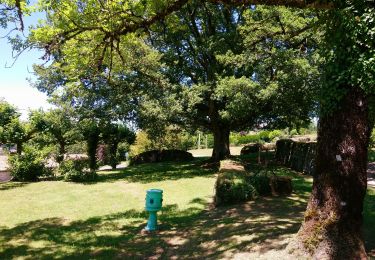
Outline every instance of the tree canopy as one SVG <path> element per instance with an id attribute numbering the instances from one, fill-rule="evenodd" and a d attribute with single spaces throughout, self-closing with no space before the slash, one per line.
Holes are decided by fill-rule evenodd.
<path id="1" fill-rule="evenodd" d="M 210 17 L 210 12 L 193 13 L 194 9 L 187 10 L 186 17 L 196 15 L 195 24 L 190 22 L 192 35 L 187 38 L 194 44 L 168 41 L 169 45 L 153 45 L 165 55 L 161 56 L 149 44 L 155 34 L 162 39 L 165 29 L 170 32 L 184 33 L 180 14 L 191 6 L 218 12 L 237 6 L 239 10 L 250 9 L 252 4 L 281 5 L 292 7 L 326 9 L 324 13 L 319 13 L 319 21 L 323 26 L 323 42 L 321 54 L 324 59 L 319 88 L 320 121 L 318 134 L 317 167 L 312 194 L 305 217 L 304 223 L 297 237 L 300 247 L 316 258 L 341 259 L 358 259 L 366 257 L 360 230 L 362 219 L 363 201 L 366 191 L 366 170 L 368 137 L 373 124 L 369 117 L 374 88 L 375 62 L 374 42 L 375 14 L 373 1 L 349 1 L 261 0 L 156 1 L 100 2 L 89 0 L 76 2 L 64 1 L 40 1 L 40 8 L 47 11 L 47 20 L 38 25 L 28 40 L 29 45 L 46 50 L 45 58 L 53 63 L 50 75 L 59 70 L 73 90 L 76 85 L 82 85 L 84 89 L 89 89 L 93 80 L 104 79 L 109 84 L 119 84 L 129 79 L 129 84 L 140 75 L 146 80 L 136 87 L 159 90 L 177 86 L 190 86 L 189 90 L 196 90 L 192 109 L 204 108 L 204 100 L 221 106 L 224 99 L 232 98 L 236 101 L 237 95 L 231 96 L 231 89 L 245 91 L 249 88 L 251 93 L 264 84 L 271 87 L 276 81 L 275 92 L 263 93 L 263 97 L 271 93 L 272 101 L 277 101 L 277 94 L 290 87 L 303 86 L 302 91 L 311 89 L 300 78 L 313 79 L 309 66 L 316 63 L 320 58 L 311 53 L 317 47 L 306 37 L 294 42 L 298 38 L 285 35 L 305 35 L 307 28 L 300 18 L 287 23 L 276 15 L 264 30 L 243 29 L 247 37 L 237 43 L 237 34 L 232 35 L 233 45 L 228 44 L 225 37 L 209 41 L 198 42 L 196 35 L 213 36 L 212 31 L 219 32 L 216 27 L 209 26 L 218 16 Z M 144 91 L 145 97 L 137 93 L 137 101 L 163 97 L 158 90 L 150 96 Z M 173 56 L 182 56 L 176 63 L 181 65 L 181 69 L 174 68 L 168 59 Z M 292 100 L 301 95 L 298 88 L 286 95 Z M 226 23 L 221 35 L 238 31 L 227 26 L 232 23 Z M 283 68 L 289 68 L 298 71 L 295 78 L 286 74 Z M 230 118 L 227 113 L 221 113 L 216 108 L 215 117 Z M 260 52 L 264 55 L 257 64 L 252 58 Z M 239 45 L 250 51 L 238 53 L 235 47 Z M 16 12 L 23 9 L 15 1 L 12 7 Z M 270 113 L 281 112 L 276 102 Z M 182 55 L 170 51 L 171 46 L 177 47 Z M 192 55 L 195 59 L 189 59 L 186 50 L 197 52 Z M 301 16 L 306 19 L 314 17 L 310 12 Z M 251 25 L 257 26 L 257 20 L 250 16 Z M 225 46 L 229 48 L 230 52 L 216 51 Z M 200 72 L 199 80 L 195 79 L 198 75 L 194 68 Z M 175 18 L 171 27 L 167 22 Z M 217 91 L 212 89 L 213 85 L 219 87 Z M 186 93 L 182 91 L 177 93 L 182 96 Z M 234 18 L 240 18 L 238 11 Z M 158 27 L 160 22 L 160 31 L 153 29 Z M 253 48 L 257 43 L 260 49 Z"/>

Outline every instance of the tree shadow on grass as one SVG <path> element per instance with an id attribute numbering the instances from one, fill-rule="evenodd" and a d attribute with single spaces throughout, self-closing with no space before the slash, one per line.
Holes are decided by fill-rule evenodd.
<path id="1" fill-rule="evenodd" d="M 13 189 L 16 188 L 22 187 L 27 185 L 29 183 L 23 182 L 16 182 L 10 181 L 8 182 L 0 183 L 0 191 Z"/>
<path id="2" fill-rule="evenodd" d="M 175 205 L 166 205 L 160 215 L 160 230 L 149 234 L 142 231 L 146 223 L 147 212 L 132 210 L 108 215 L 93 217 L 86 220 L 70 222 L 62 218 L 51 218 L 24 223 L 12 228 L 0 227 L 0 259 L 7 259 L 21 257 L 44 259 L 56 258 L 65 259 L 105 259 L 120 258 L 124 259 L 165 258 L 198 259 L 219 258 L 229 253 L 232 254 L 254 250 L 261 253 L 270 250 L 282 250 L 286 245 L 285 238 L 293 234 L 298 230 L 306 203 L 304 200 L 297 200 L 291 197 L 269 197 L 253 202 L 218 208 L 209 208 L 205 201 L 199 198 L 192 199 L 187 209 L 180 209 Z M 205 211 L 201 209 L 202 204 L 207 206 Z"/>
<path id="3" fill-rule="evenodd" d="M 112 182 L 120 180 L 123 180 L 131 182 L 136 182 L 145 183 L 161 181 L 166 180 L 176 180 L 184 178 L 192 178 L 194 177 L 211 175 L 217 172 L 215 169 L 207 169 L 200 167 L 200 161 L 202 160 L 199 159 L 189 162 L 178 163 L 174 162 L 152 163 L 139 165 L 135 166 L 131 166 L 126 168 L 121 171 L 116 171 L 100 172 L 98 178 L 98 182 Z"/>

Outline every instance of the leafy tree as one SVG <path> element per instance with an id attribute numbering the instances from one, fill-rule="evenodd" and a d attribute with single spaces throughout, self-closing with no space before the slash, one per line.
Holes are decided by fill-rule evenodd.
<path id="1" fill-rule="evenodd" d="M 30 122 L 22 122 L 20 119 L 20 115 L 17 111 L 16 108 L 4 101 L 0 101 L 0 141 L 3 143 L 12 144 L 16 144 L 17 148 L 17 153 L 21 155 L 23 148 L 23 144 L 32 138 L 35 132 L 35 126 Z"/>
<path id="2" fill-rule="evenodd" d="M 165 121 L 179 123 L 194 129 L 199 128 L 213 132 L 214 138 L 213 160 L 219 160 L 229 155 L 229 135 L 231 130 L 241 130 L 267 124 L 269 126 L 283 123 L 290 124 L 297 121 L 308 122 L 310 113 L 314 108 L 314 99 L 318 80 L 317 59 L 312 58 L 313 52 L 311 46 L 303 46 L 307 51 L 301 53 L 299 42 L 311 38 L 311 33 L 305 33 L 315 20 L 313 13 L 295 12 L 285 9 L 264 9 L 260 11 L 200 3 L 196 4 L 188 4 L 158 26 L 152 27 L 150 41 L 163 55 L 161 61 L 168 66 L 163 70 L 171 83 L 177 85 L 170 91 L 164 91 L 165 99 L 150 100 L 154 105 L 144 106 L 144 113 L 148 119 L 140 126 L 148 126 Z M 248 37 L 247 31 L 262 32 L 258 33 L 256 42 Z M 252 44 L 252 56 L 242 51 Z M 160 113 L 157 109 L 158 104 L 167 108 Z M 282 36 L 278 37 L 277 31 L 284 32 Z M 169 113 L 173 115 L 169 118 L 164 115 Z M 262 24 L 263 20 L 270 21 Z M 296 99 L 295 92 L 299 92 Z"/>
<path id="3" fill-rule="evenodd" d="M 4 28 L 8 28 L 8 25 L 11 23 L 17 25 L 15 26 L 17 27 L 12 30 L 19 29 L 21 32 L 24 28 L 23 15 L 28 12 L 27 11 L 27 1 L 19 0 L 2 0 L 0 3 L 0 27 Z"/>
<path id="4" fill-rule="evenodd" d="M 20 115 L 17 111 L 17 109 L 16 108 L 5 101 L 1 99 L 0 100 L 0 127 L 2 127 L 10 123 L 14 118 L 18 118 Z"/>
<path id="5" fill-rule="evenodd" d="M 66 148 L 67 146 L 75 143 L 82 138 L 77 126 L 77 122 L 70 108 L 58 108 L 57 109 L 53 109 L 46 112 L 42 111 L 34 111 L 31 116 L 31 120 L 34 121 L 38 131 L 49 136 L 49 144 L 58 144 L 58 149 L 57 162 L 61 162 L 63 159 L 66 152 Z"/>
<path id="6" fill-rule="evenodd" d="M 368 137 L 372 124 L 368 117 L 369 101 L 373 92 L 374 46 L 374 10 L 371 1 L 346 1 L 288 0 L 274 1 L 248 0 L 244 1 L 224 0 L 208 0 L 215 3 L 226 3 L 232 5 L 256 4 L 281 5 L 303 8 L 322 8 L 331 9 L 322 19 L 326 24 L 325 40 L 327 47 L 324 85 L 322 89 L 321 106 L 321 117 L 318 134 L 317 175 L 314 181 L 313 191 L 305 217 L 305 221 L 299 233 L 298 238 L 302 248 L 308 248 L 311 254 L 317 257 L 332 259 L 355 259 L 366 257 L 363 242 L 360 237 L 362 218 L 363 199 L 366 191 L 366 168 Z M 54 6 L 48 8 L 60 14 L 62 23 L 55 23 L 57 30 L 50 30 L 48 36 L 50 40 L 47 45 L 47 53 L 62 48 L 67 41 L 77 39 L 87 39 L 81 35 L 95 36 L 91 50 L 98 46 L 105 46 L 106 41 L 109 45 L 120 40 L 119 36 L 145 28 L 154 22 L 165 17 L 185 4 L 187 0 L 177 1 L 139 1 L 134 5 L 125 5 L 122 16 L 112 16 L 121 19 L 113 27 L 109 24 L 112 19 L 95 19 L 95 26 L 87 26 L 86 21 L 90 21 L 90 14 L 100 15 L 94 12 L 103 8 L 85 4 L 80 8 L 66 8 L 61 12 L 56 11 Z M 124 4 L 104 5 L 105 10 L 113 10 L 109 7 L 113 5 L 115 10 Z M 158 7 L 157 12 L 150 11 L 151 6 Z M 132 9 L 141 13 L 146 10 L 144 17 Z M 97 48 L 96 54 L 104 49 Z M 111 11 L 101 13 L 112 15 Z M 98 34 L 90 35 L 93 30 Z"/>

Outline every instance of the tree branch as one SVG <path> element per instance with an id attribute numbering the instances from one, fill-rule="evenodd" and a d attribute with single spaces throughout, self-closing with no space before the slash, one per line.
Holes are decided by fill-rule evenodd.
<path id="1" fill-rule="evenodd" d="M 251 5 L 259 5 L 278 6 L 282 6 L 300 8 L 326 9 L 330 9 L 334 8 L 334 3 L 333 5 L 332 1 L 326 0 L 206 0 L 212 3 L 217 3 L 226 4 L 234 6 Z"/>

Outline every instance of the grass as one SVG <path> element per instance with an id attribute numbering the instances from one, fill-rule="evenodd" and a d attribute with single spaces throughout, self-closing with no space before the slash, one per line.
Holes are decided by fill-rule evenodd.
<path id="1" fill-rule="evenodd" d="M 253 166 L 252 171 L 272 171 L 277 174 L 292 176 L 295 193 L 287 197 L 266 197 L 247 203 L 211 209 L 211 200 L 216 176 L 214 171 L 200 168 L 200 159 L 189 163 L 170 163 L 148 164 L 127 168 L 122 171 L 101 171 L 98 182 L 89 184 L 80 184 L 55 181 L 32 183 L 8 183 L 0 185 L 0 259 L 48 259 L 52 258 L 69 259 L 110 259 L 114 258 L 127 259 L 162 258 L 202 259 L 235 258 L 255 259 L 261 256 L 266 259 L 273 259 L 283 251 L 289 240 L 299 229 L 311 188 L 312 179 L 298 174 L 281 167 L 271 167 Z M 143 211 L 145 191 L 150 188 L 160 188 L 164 190 L 164 209 L 159 215 L 160 231 L 150 234 L 142 232 L 148 215 Z M 365 205 L 366 244 L 370 250 L 375 247 L 373 236 L 375 232 L 375 191 L 370 190 Z"/>

